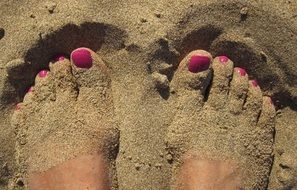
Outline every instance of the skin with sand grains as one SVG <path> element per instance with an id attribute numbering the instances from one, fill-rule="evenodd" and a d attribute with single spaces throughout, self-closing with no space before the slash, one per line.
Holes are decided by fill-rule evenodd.
<path id="1" fill-rule="evenodd" d="M 86 48 L 80 48 L 73 51 L 69 60 L 65 57 L 60 55 L 51 62 L 49 66 L 50 70 L 43 70 L 38 73 L 35 80 L 35 85 L 29 89 L 22 103 L 18 104 L 17 109 L 13 115 L 12 122 L 17 131 L 16 158 L 19 168 L 17 175 L 18 179 L 22 179 L 22 183 L 25 187 L 33 190 L 46 189 L 65 189 L 63 190 L 85 189 L 97 187 L 100 189 L 117 189 L 117 179 L 115 169 L 116 148 L 117 148 L 119 135 L 117 127 L 113 121 L 114 119 L 113 101 L 111 95 L 111 82 L 108 69 L 98 55 L 91 50 Z"/>
<path id="2" fill-rule="evenodd" d="M 175 190 L 210 189 L 260 189 L 264 190 L 267 186 L 272 160 L 275 109 L 271 101 L 270 97 L 263 96 L 260 88 L 253 79 L 249 81 L 247 72 L 241 68 L 234 68 L 232 61 L 225 56 L 221 56 L 213 59 L 209 53 L 201 50 L 197 50 L 190 53 L 182 60 L 170 85 L 176 90 L 177 112 L 174 120 L 168 129 L 166 140 L 168 153 L 174 157 L 172 168 L 173 177 L 171 183 L 171 189 Z M 211 65 L 211 69 L 207 71 L 205 65 Z M 206 171 L 200 175 L 198 171 Z"/>

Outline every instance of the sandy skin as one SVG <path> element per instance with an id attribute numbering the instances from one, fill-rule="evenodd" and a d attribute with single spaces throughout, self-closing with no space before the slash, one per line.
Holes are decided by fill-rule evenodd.
<path id="1" fill-rule="evenodd" d="M 233 69 L 233 63 L 227 57 L 223 56 L 213 59 L 208 52 L 199 50 L 191 53 L 183 60 L 173 83 L 178 89 L 180 104 L 181 108 L 177 118 L 169 128 L 168 133 L 169 150 L 174 157 L 172 189 L 184 189 L 188 190 L 207 189 L 220 189 L 265 188 L 270 167 L 266 165 L 261 168 L 260 181 L 253 182 L 245 179 L 251 174 L 248 167 L 252 167 L 256 163 L 257 168 L 262 161 L 271 160 L 273 124 L 275 110 L 270 98 L 266 97 L 262 98 L 261 91 L 255 80 L 249 81 L 246 71 L 240 68 Z M 37 133 L 30 134 L 27 130 L 19 130 L 20 141 L 18 145 L 20 153 L 19 157 L 20 163 L 25 166 L 21 171 L 28 181 L 26 185 L 31 189 L 103 189 L 115 189 L 116 182 L 110 167 L 112 160 L 108 160 L 108 153 L 115 144 L 104 148 L 104 143 L 100 142 L 103 138 L 98 135 L 95 145 L 103 146 L 96 154 L 84 154 L 96 149 L 92 141 L 78 141 L 88 143 L 81 146 L 60 147 L 43 155 L 41 149 L 32 149 L 39 154 L 26 155 L 22 149 L 32 152 L 31 147 L 22 147 L 39 137 Z M 93 65 L 89 63 L 97 56 L 89 49 L 81 48 L 71 54 L 71 61 L 78 69 L 74 68 L 73 75 L 71 75 L 68 59 L 58 59 L 58 63 L 51 65 L 51 72 L 41 71 L 37 77 L 37 87 L 28 91 L 29 95 L 24 100 L 25 104 L 33 98 L 35 93 L 40 93 L 35 100 L 44 101 L 44 100 L 57 101 L 58 95 L 51 99 L 46 96 L 53 94 L 42 94 L 42 89 L 47 93 L 53 88 L 62 87 L 69 88 L 74 76 L 80 89 L 85 86 L 93 87 L 101 93 L 103 88 L 98 89 L 87 81 L 87 71 L 79 69 L 90 69 Z M 228 121 L 234 119 L 241 119 L 244 126 L 257 125 L 262 132 L 258 137 L 250 136 L 251 132 L 241 129 L 248 138 L 266 138 L 267 142 L 262 141 L 266 147 L 265 152 L 260 152 L 261 157 L 258 161 L 249 150 L 242 149 L 240 140 L 236 137 L 231 128 L 235 123 Z M 23 124 L 24 107 L 21 103 L 17 109 L 15 117 L 17 124 Z M 99 58 L 95 58 L 95 63 L 99 62 L 99 71 L 101 75 L 98 79 L 99 85 L 106 82 L 108 76 L 100 66 Z M 45 79 L 52 73 L 58 80 L 58 85 L 49 85 Z M 211 80 L 208 73 L 199 74 L 210 66 L 211 62 L 214 72 Z M 249 163 L 244 163 L 239 160 L 241 156 L 250 157 L 255 162 Z M 56 91 L 71 98 L 71 89 L 63 90 L 56 89 Z M 230 103 L 228 109 L 231 116 L 222 112 L 227 99 Z M 58 146 L 54 141 L 46 141 L 45 146 Z M 205 126 L 197 131 L 196 118 L 200 120 L 199 125 Z M 223 118 L 223 125 L 219 122 L 211 123 L 219 117 Z M 99 127 L 95 132 L 99 134 L 107 129 Z M 219 131 L 207 127 L 210 122 L 212 127 L 218 127 Z M 212 85 L 208 94 L 206 88 L 212 81 Z M 55 140 L 63 143 L 63 139 L 59 139 L 53 135 Z M 192 132 L 184 131 L 185 124 Z M 195 117 L 188 115 L 189 111 L 193 111 Z M 41 161 L 45 156 L 48 162 L 42 163 Z M 180 118 L 187 118 L 186 123 Z M 208 145 L 200 144 L 200 140 Z M 226 132 L 231 129 L 231 135 Z M 197 106 L 199 112 L 194 111 Z M 56 159 L 57 155 L 63 159 Z M 75 64 L 76 59 L 80 64 Z M 204 100 L 208 101 L 195 103 Z M 110 110 L 105 107 L 105 111 Z M 107 143 L 112 143 L 107 139 Z M 67 156 L 63 155 L 66 151 Z M 232 76 L 233 80 L 229 82 Z M 210 96 L 206 98 L 202 96 Z M 239 149 L 235 151 L 235 147 Z"/>
<path id="2" fill-rule="evenodd" d="M 168 130 L 167 137 L 168 151 L 174 158 L 172 166 L 173 177 L 171 185 L 173 190 L 189 188 L 195 189 L 195 183 L 190 182 L 189 173 L 195 173 L 195 171 L 209 171 L 209 180 L 217 184 L 222 183 L 225 177 L 229 176 L 230 181 L 224 183 L 219 186 L 205 186 L 220 190 L 223 186 L 226 189 L 266 189 L 272 162 L 273 142 L 275 109 L 270 98 L 263 96 L 260 88 L 255 80 L 249 80 L 247 73 L 243 68 L 234 68 L 232 61 L 224 56 L 214 58 L 207 52 L 199 50 L 192 52 L 181 62 L 172 82 L 172 86 L 176 91 L 176 97 L 178 102 L 178 110 L 174 119 Z M 200 56 L 207 57 L 212 68 L 203 72 L 188 72 L 196 70 L 191 67 L 196 64 L 191 62 L 199 59 L 192 59 L 193 56 L 199 57 Z M 212 173 L 213 170 L 207 170 L 207 165 L 212 165 L 210 168 L 217 165 L 220 169 L 216 172 Z M 219 171 L 224 171 L 226 175 L 221 176 Z M 202 66 L 202 71 L 206 68 Z"/>
<path id="3" fill-rule="evenodd" d="M 66 58 L 60 58 L 50 64 L 50 71 L 42 70 L 37 74 L 35 84 L 28 92 L 24 99 L 23 103 L 19 104 L 13 116 L 13 123 L 17 130 L 17 142 L 16 147 L 17 153 L 16 157 L 19 167 L 18 178 L 22 179 L 25 186 L 34 189 L 39 189 L 46 186 L 50 189 L 80 189 L 86 189 L 89 187 L 96 187 L 98 177 L 102 179 L 99 187 L 113 189 L 117 188 L 117 181 L 115 169 L 115 161 L 118 143 L 119 134 L 113 118 L 113 104 L 111 95 L 110 80 L 108 71 L 102 60 L 92 51 L 86 48 L 80 48 L 72 52 L 70 61 Z M 70 173 L 61 172 L 64 170 Z M 77 184 L 72 182 L 77 180 Z M 66 183 L 59 183 L 62 181 Z M 81 162 L 82 164 L 76 165 Z"/>

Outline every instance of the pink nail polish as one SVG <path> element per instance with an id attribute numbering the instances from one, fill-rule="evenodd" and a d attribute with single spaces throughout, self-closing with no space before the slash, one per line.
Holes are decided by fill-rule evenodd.
<path id="1" fill-rule="evenodd" d="M 93 61 L 91 55 L 91 54 L 87 49 L 83 48 L 79 48 L 75 50 L 74 50 L 71 55 L 71 58 L 74 64 L 79 68 L 90 68 L 92 67 L 92 63 Z"/>
<path id="2" fill-rule="evenodd" d="M 247 74 L 245 70 L 246 69 L 240 68 L 236 68 L 237 72 L 241 75 L 239 76 L 245 76 Z"/>
<path id="3" fill-rule="evenodd" d="M 253 87 L 258 87 L 258 84 L 256 80 L 251 80 L 251 83 Z"/>
<path id="4" fill-rule="evenodd" d="M 195 55 L 191 57 L 188 64 L 188 70 L 193 73 L 196 73 L 207 70 L 209 68 L 210 64 L 210 58 L 206 56 Z"/>
<path id="5" fill-rule="evenodd" d="M 59 55 L 54 56 L 53 60 L 54 62 L 63 61 L 65 58 L 65 56 L 61 54 L 57 54 Z"/>
<path id="6" fill-rule="evenodd" d="M 33 90 L 33 86 L 31 86 L 27 91 L 27 93 L 31 93 Z"/>
<path id="7" fill-rule="evenodd" d="M 268 97 L 269 101 L 270 104 L 274 106 L 274 105 L 273 101 L 271 97 Z"/>
<path id="8" fill-rule="evenodd" d="M 229 58 L 226 56 L 219 56 L 219 60 L 221 63 L 225 63 L 228 62 Z"/>
<path id="9" fill-rule="evenodd" d="M 17 103 L 19 104 L 16 104 L 16 108 L 14 109 L 19 110 L 21 109 L 21 103 Z"/>
<path id="10" fill-rule="evenodd" d="M 43 70 L 39 72 L 38 75 L 40 78 L 43 78 L 47 76 L 48 71 L 47 70 Z"/>

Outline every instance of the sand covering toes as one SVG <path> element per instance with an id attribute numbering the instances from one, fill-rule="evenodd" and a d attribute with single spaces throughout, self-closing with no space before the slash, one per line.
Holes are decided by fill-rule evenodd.
<path id="1" fill-rule="evenodd" d="M 90 52 L 92 63 L 92 67 L 88 68 L 78 68 L 67 59 L 62 60 L 50 65 L 50 70 L 44 78 L 37 75 L 34 91 L 27 95 L 19 110 L 15 111 L 12 123 L 16 127 L 18 140 L 16 145 L 17 159 L 20 169 L 18 173 L 18 177 L 26 178 L 28 173 L 43 171 L 63 162 L 79 155 L 97 152 L 101 152 L 110 163 L 111 173 L 111 177 L 115 179 L 114 165 L 114 161 L 118 144 L 118 131 L 114 121 L 114 113 L 110 87 L 111 83 L 107 69 L 103 62 L 92 50 L 84 49 Z"/>
<path id="2" fill-rule="evenodd" d="M 183 189 L 176 184 L 176 175 L 183 161 L 183 157 L 187 155 L 195 155 L 197 158 L 202 159 L 234 161 L 240 169 L 240 174 L 242 178 L 242 187 L 245 189 L 266 189 L 272 162 L 272 155 L 274 127 L 274 120 L 275 110 L 273 105 L 268 97 L 263 98 L 259 86 L 250 85 L 247 79 L 248 75 L 238 68 L 233 69 L 233 64 L 232 60 L 224 61 L 218 57 L 212 62 L 213 78 L 209 92 L 204 98 L 195 98 L 195 96 L 202 96 L 199 88 L 195 94 L 190 91 L 178 90 L 176 92 L 183 92 L 178 96 L 183 105 L 177 112 L 175 118 L 169 128 L 166 139 L 168 144 L 168 148 L 169 154 L 173 155 L 174 160 L 172 169 L 173 173 L 172 189 Z M 195 102 L 203 99 L 208 101 L 197 103 Z M 177 86 L 182 90 L 185 86 Z M 176 82 L 175 84 L 185 84 Z M 235 110 L 234 106 L 238 106 Z M 233 88 L 238 87 L 238 89 Z"/>

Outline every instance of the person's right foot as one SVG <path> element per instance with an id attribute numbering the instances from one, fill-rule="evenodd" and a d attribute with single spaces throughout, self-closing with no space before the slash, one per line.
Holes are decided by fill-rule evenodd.
<path id="1" fill-rule="evenodd" d="M 60 57 L 56 60 L 57 62 L 50 64 L 50 71 L 41 71 L 36 78 L 35 86 L 29 90 L 23 101 L 18 107 L 14 114 L 12 122 L 18 131 L 16 151 L 20 169 L 18 176 L 27 185 L 29 176 L 29 187 L 31 182 L 31 188 L 45 189 L 37 186 L 42 186 L 39 180 L 43 180 L 48 183 L 47 188 L 51 189 L 101 189 L 89 184 L 98 183 L 97 177 L 91 175 L 91 173 L 109 176 L 104 178 L 106 189 L 110 187 L 109 180 L 114 182 L 112 185 L 116 186 L 115 175 L 115 159 L 117 150 L 119 134 L 114 121 L 114 110 L 111 89 L 111 80 L 106 66 L 100 58 L 92 50 L 85 48 L 79 48 L 72 52 L 71 57 L 71 64 L 68 59 Z M 65 184 L 57 183 L 53 183 L 64 180 Z M 85 178 L 79 180 L 80 176 L 85 176 Z M 80 160 L 84 163 L 77 164 Z M 58 179 L 57 175 L 64 179 Z M 41 174 L 45 171 L 52 171 Z M 85 172 L 85 175 L 79 172 Z M 107 170 L 103 170 L 106 166 Z M 90 176 L 87 180 L 86 176 Z"/>
<path id="2" fill-rule="evenodd" d="M 246 189 L 266 189 L 272 162 L 275 109 L 270 97 L 263 97 L 260 88 L 254 80 L 249 81 L 248 76 L 244 69 L 238 68 L 233 68 L 233 62 L 225 56 L 218 57 L 213 60 L 210 54 L 205 51 L 198 50 L 190 53 L 180 64 L 178 69 L 172 81 L 172 85 L 179 102 L 178 110 L 175 118 L 169 128 L 166 139 L 169 153 L 173 155 L 173 168 L 172 189 L 176 190 L 179 189 L 185 190 L 196 189 L 235 189 L 239 188 Z M 212 61 L 213 77 L 209 71 L 203 72 L 199 72 L 207 69 Z"/>

